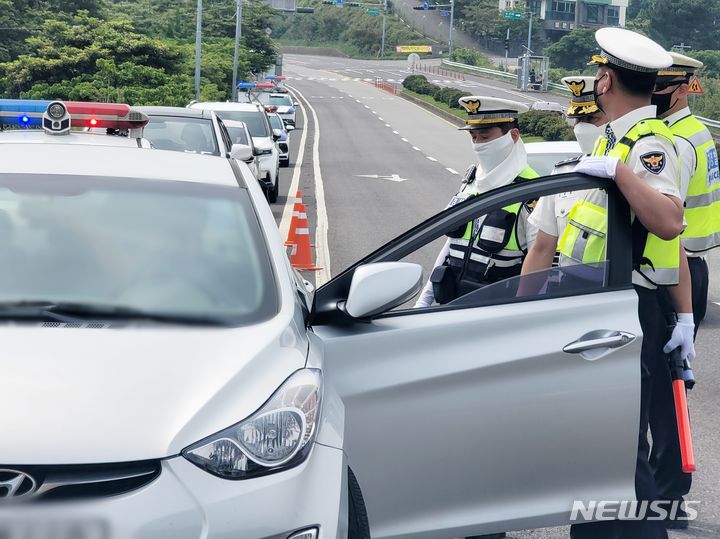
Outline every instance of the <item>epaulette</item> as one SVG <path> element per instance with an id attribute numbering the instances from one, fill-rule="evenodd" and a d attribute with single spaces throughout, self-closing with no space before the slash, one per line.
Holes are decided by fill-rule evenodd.
<path id="1" fill-rule="evenodd" d="M 559 162 L 555 165 L 556 168 L 567 165 L 572 164 L 576 164 L 580 162 L 584 156 L 583 155 L 579 155 Z"/>

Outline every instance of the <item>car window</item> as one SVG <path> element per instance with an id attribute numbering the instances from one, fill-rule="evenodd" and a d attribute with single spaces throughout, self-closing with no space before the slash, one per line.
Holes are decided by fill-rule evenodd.
<path id="1" fill-rule="evenodd" d="M 259 101 L 264 104 L 274 105 L 279 106 L 292 106 L 292 99 L 287 95 L 276 95 L 265 93 L 261 93 L 259 96 Z"/>
<path id="2" fill-rule="evenodd" d="M 233 143 L 225 126 L 220 118 L 218 116 L 217 120 L 222 139 L 223 139 L 223 143 L 225 147 L 229 151 Z"/>
<path id="3" fill-rule="evenodd" d="M 224 120 L 234 120 L 241 121 L 245 123 L 252 137 L 271 137 L 266 112 L 258 110 L 249 111 L 227 110 L 215 111 L 218 116 Z"/>
<path id="4" fill-rule="evenodd" d="M 246 129 L 239 127 L 230 127 L 226 126 L 227 131 L 233 144 L 242 144 L 249 145 Z"/>
<path id="5" fill-rule="evenodd" d="M 631 268 L 626 256 L 616 254 L 630 248 L 629 212 L 621 203 L 616 189 L 611 190 L 608 214 L 596 220 L 594 230 L 571 226 L 576 235 L 567 238 L 563 265 L 547 267 L 520 277 L 523 255 L 511 253 L 525 251 L 530 247 L 521 243 L 534 236 L 529 228 L 520 233 L 526 222 L 512 214 L 522 216 L 524 211 L 531 212 L 541 194 L 552 198 L 558 193 L 570 191 L 598 194 L 599 190 L 573 189 L 572 185 L 584 185 L 597 180 L 588 180 L 579 176 L 572 178 L 558 176 L 539 179 L 494 190 L 478 197 L 474 196 L 449 208 L 384 246 L 361 262 L 403 261 L 419 264 L 423 267 L 424 291 L 386 315 L 417 313 L 416 304 L 429 291 L 430 302 L 417 304 L 424 310 L 455 309 L 597 293 L 630 286 Z M 350 268 L 316 292 L 316 306 L 322 306 L 317 318 L 322 320 L 339 298 L 331 295 L 348 289 L 354 268 Z M 591 259 L 582 257 L 583 251 L 597 254 Z M 506 231 L 500 235 L 500 222 Z M 617 259 L 610 263 L 614 252 Z M 520 257 L 519 264 L 512 259 Z M 509 238 L 518 239 L 515 244 Z"/>
<path id="6" fill-rule="evenodd" d="M 43 300 L 121 306 L 148 312 L 219 318 L 238 325 L 255 323 L 276 314 L 278 298 L 268 253 L 247 192 L 243 189 L 188 182 L 146 182 L 130 179 L 56 177 L 0 174 L 0 255 L 4 261 L 0 269 L 0 302 Z"/>
<path id="7" fill-rule="evenodd" d="M 143 136 L 159 149 L 205 154 L 219 156 L 220 152 L 211 119 L 175 117 L 153 116 L 145 127 Z"/>
<path id="8" fill-rule="evenodd" d="M 528 153 L 527 158 L 528 165 L 541 176 L 545 176 L 550 174 L 557 163 L 580 155 L 580 152 L 569 152 L 565 153 Z"/>
<path id="9" fill-rule="evenodd" d="M 282 120 L 277 115 L 273 114 L 269 115 L 268 116 L 272 129 L 284 129 L 284 124 Z"/>

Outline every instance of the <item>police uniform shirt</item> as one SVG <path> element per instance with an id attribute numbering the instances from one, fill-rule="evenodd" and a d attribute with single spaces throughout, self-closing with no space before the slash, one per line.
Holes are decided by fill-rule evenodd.
<path id="1" fill-rule="evenodd" d="M 690 142 L 684 138 L 676 136 L 675 141 L 677 149 L 680 168 L 680 183 L 679 187 L 681 196 L 683 201 L 685 200 L 689 186 L 690 181 L 694 173 L 697 163 L 696 153 L 694 148 Z M 669 128 L 682 119 L 692 114 L 689 108 L 686 107 L 678 111 L 663 119 L 663 121 Z"/>
<path id="2" fill-rule="evenodd" d="M 663 137 L 651 135 L 639 139 L 632 148 L 625 164 L 651 187 L 660 193 L 680 199 L 678 176 L 679 164 L 675 145 Z M 609 124 L 612 129 L 617 141 L 621 140 L 634 125 L 643 120 L 656 119 L 656 108 L 653 104 L 633 110 Z M 602 190 L 591 190 L 585 200 L 598 205 L 605 206 L 606 196 Z M 651 289 L 656 288 L 637 272 L 633 270 L 633 284 Z"/>

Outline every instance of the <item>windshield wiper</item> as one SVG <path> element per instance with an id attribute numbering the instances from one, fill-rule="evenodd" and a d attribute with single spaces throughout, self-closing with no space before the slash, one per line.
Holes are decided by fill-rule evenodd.
<path id="1" fill-rule="evenodd" d="M 0 319 L 25 318 L 34 319 L 38 318 L 70 323 L 79 323 L 91 320 L 143 320 L 188 325 L 233 326 L 231 320 L 224 318 L 200 315 L 167 313 L 148 311 L 120 305 L 73 302 L 59 302 L 39 300 L 24 300 L 22 301 L 0 302 Z"/>

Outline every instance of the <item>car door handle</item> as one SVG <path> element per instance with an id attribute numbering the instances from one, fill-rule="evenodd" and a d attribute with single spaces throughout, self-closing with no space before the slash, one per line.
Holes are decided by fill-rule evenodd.
<path id="1" fill-rule="evenodd" d="M 592 332 L 571 343 L 567 344 L 562 350 L 567 353 L 581 353 L 592 350 L 611 348 L 618 348 L 626 345 L 634 341 L 636 337 L 630 333 L 619 331 L 613 331 L 611 332 L 602 332 L 606 335 L 597 335 L 597 332 Z"/>

